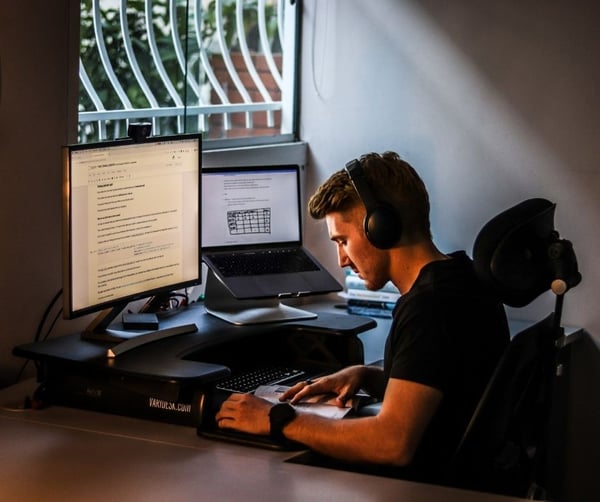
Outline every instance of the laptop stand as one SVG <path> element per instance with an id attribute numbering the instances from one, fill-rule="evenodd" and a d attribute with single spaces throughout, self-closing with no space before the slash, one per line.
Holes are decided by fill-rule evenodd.
<path id="1" fill-rule="evenodd" d="M 241 300 L 234 297 L 226 287 L 215 275 L 209 266 L 207 277 L 204 304 L 208 313 L 232 324 L 243 325 L 257 324 L 317 318 L 317 314 L 283 304 L 280 302 L 279 298 L 255 299 L 245 299 Z"/>

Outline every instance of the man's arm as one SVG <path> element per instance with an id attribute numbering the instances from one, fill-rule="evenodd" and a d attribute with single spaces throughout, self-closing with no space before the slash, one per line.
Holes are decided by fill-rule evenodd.
<path id="1" fill-rule="evenodd" d="M 404 380 L 390 379 L 385 394 L 380 413 L 376 416 L 338 420 L 332 420 L 305 413 L 300 414 L 283 429 L 286 438 L 303 444 L 320 453 L 347 461 L 365 462 L 403 466 L 410 464 L 423 433 L 441 402 L 442 394 L 439 390 L 420 384 Z M 269 430 L 268 412 L 272 405 L 251 395 L 234 395 L 225 402 L 216 417 L 219 426 L 257 434 L 268 434 Z"/>
<path id="2" fill-rule="evenodd" d="M 441 401 L 443 395 L 439 390 L 420 384 L 404 380 L 390 379 L 378 416 L 334 421 L 304 414 L 293 421 L 284 428 L 284 433 L 287 438 L 302 443 L 323 454 L 349 461 L 365 462 L 406 466 L 411 462 L 423 434 Z"/>

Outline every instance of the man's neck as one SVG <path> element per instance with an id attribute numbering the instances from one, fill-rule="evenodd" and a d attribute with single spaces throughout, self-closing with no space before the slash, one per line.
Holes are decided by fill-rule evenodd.
<path id="1" fill-rule="evenodd" d="M 393 283 L 399 290 L 401 294 L 405 294 L 409 291 L 416 280 L 422 268 L 431 262 L 448 259 L 449 257 L 437 249 L 433 242 L 428 241 L 422 243 L 406 246 L 402 246 L 392 249 L 390 278 Z"/>

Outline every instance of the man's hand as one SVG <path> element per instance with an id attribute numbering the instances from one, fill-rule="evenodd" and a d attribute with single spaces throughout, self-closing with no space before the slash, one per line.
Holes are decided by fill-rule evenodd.
<path id="1" fill-rule="evenodd" d="M 307 381 L 298 383 L 282 394 L 279 400 L 284 401 L 290 400 L 293 405 L 308 396 L 323 394 L 335 394 L 337 403 L 340 407 L 345 406 L 347 401 L 352 398 L 361 387 L 366 367 L 358 365 L 345 368 L 333 374 L 322 377 L 314 381 Z"/>
<path id="2" fill-rule="evenodd" d="M 232 429 L 252 434 L 263 435 L 269 435 L 270 431 L 270 426 L 269 413 L 272 403 L 249 394 L 232 394 L 227 400 L 223 402 L 219 411 L 215 417 L 218 427 Z"/>

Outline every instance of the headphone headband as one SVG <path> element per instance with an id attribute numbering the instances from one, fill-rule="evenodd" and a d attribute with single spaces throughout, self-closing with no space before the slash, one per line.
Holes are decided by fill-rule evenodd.
<path id="1" fill-rule="evenodd" d="M 364 171 L 358 159 L 354 159 L 345 164 L 345 169 L 359 197 L 367 209 L 368 212 L 377 206 L 377 202 L 372 193 L 364 172 Z"/>

